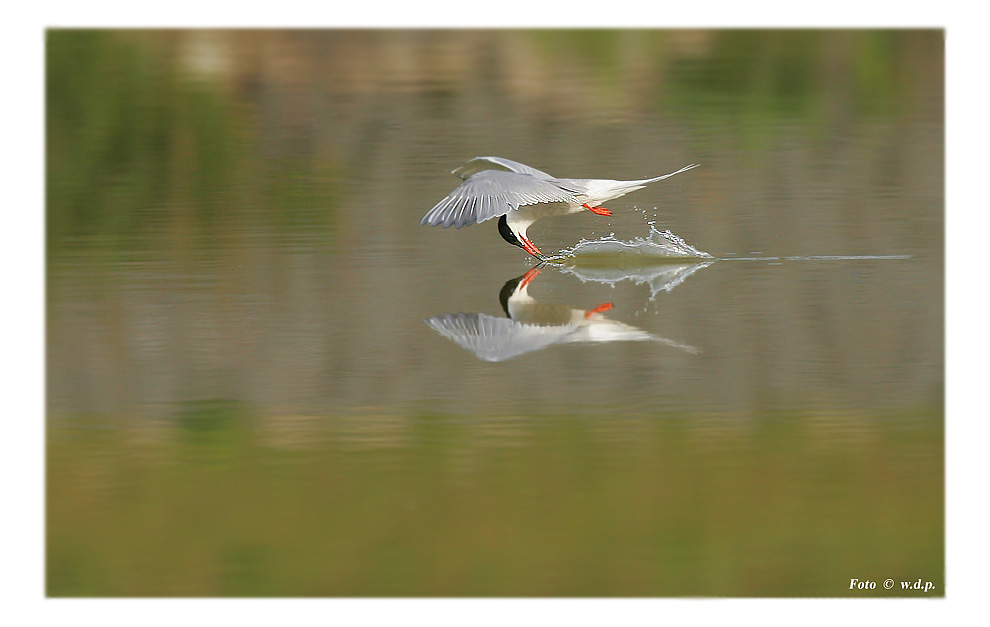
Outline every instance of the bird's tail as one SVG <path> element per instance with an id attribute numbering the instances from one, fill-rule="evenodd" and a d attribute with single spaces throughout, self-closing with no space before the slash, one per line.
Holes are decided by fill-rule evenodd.
<path id="1" fill-rule="evenodd" d="M 691 164 L 674 172 L 652 178 L 626 181 L 608 180 L 588 180 L 588 194 L 593 197 L 599 197 L 602 201 L 609 200 L 643 188 L 648 184 L 665 179 L 699 166 L 696 164 Z"/>
<path id="2" fill-rule="evenodd" d="M 643 185 L 659 181 L 698 167 L 701 164 L 691 164 L 674 172 L 652 178 L 628 182 L 632 184 Z"/>

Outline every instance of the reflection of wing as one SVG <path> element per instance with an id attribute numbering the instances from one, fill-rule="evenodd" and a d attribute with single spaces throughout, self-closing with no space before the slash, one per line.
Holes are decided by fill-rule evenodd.
<path id="1" fill-rule="evenodd" d="M 590 319 L 581 323 L 560 325 L 544 325 L 526 324 L 507 318 L 498 318 L 479 313 L 458 313 L 439 316 L 424 320 L 427 325 L 483 360 L 495 362 L 507 360 L 525 353 L 540 350 L 552 344 L 565 343 L 605 343 L 619 341 L 651 341 L 665 344 L 693 353 L 700 352 L 697 348 L 654 335 L 632 326 L 608 319 Z"/>
<path id="2" fill-rule="evenodd" d="M 476 157 L 460 167 L 452 171 L 452 174 L 462 179 L 466 179 L 478 172 L 491 169 L 504 170 L 528 175 L 542 179 L 553 179 L 551 175 L 521 163 L 500 157 L 488 156 Z"/>
<path id="3" fill-rule="evenodd" d="M 507 318 L 498 318 L 479 313 L 459 313 L 437 316 L 423 321 L 436 331 L 486 361 L 503 361 L 531 351 L 539 350 L 560 341 L 575 331 L 577 327 L 572 325 L 562 326 L 539 326 L 520 323 Z"/>
<path id="4" fill-rule="evenodd" d="M 421 224 L 433 226 L 441 225 L 445 227 L 454 226 L 458 228 L 501 216 L 521 206 L 543 203 L 565 202 L 573 204 L 580 204 L 573 194 L 580 192 L 552 179 L 535 178 L 528 174 L 498 170 L 484 170 L 472 176 L 434 206 L 421 220 Z"/>

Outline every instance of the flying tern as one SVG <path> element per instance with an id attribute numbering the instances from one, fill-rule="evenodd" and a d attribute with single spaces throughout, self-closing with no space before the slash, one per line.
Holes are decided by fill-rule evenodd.
<path id="1" fill-rule="evenodd" d="M 534 256 L 542 258 L 542 253 L 527 236 L 527 229 L 537 220 L 545 217 L 566 215 L 586 210 L 602 216 L 612 216 L 611 211 L 600 204 L 699 166 L 694 163 L 671 173 L 651 178 L 628 181 L 597 179 L 558 178 L 524 164 L 500 157 L 486 156 L 474 158 L 451 173 L 465 181 L 427 212 L 421 221 L 422 225 L 460 228 L 498 217 L 498 232 L 509 243 L 520 247 Z"/>

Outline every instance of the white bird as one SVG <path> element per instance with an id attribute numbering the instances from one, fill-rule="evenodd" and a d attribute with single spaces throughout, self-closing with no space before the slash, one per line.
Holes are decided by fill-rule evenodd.
<path id="1" fill-rule="evenodd" d="M 698 166 L 692 164 L 672 173 L 651 178 L 629 181 L 590 179 L 560 179 L 529 166 L 500 157 L 476 157 L 451 173 L 465 181 L 461 185 L 433 207 L 421 220 L 421 225 L 462 227 L 499 217 L 498 228 L 502 237 L 511 244 L 518 246 L 538 258 L 543 254 L 526 235 L 527 228 L 539 218 L 577 213 L 586 209 L 603 216 L 611 216 L 611 211 L 599 205 L 603 203 Z"/>
<path id="2" fill-rule="evenodd" d="M 499 297 L 502 307 L 508 318 L 499 318 L 480 313 L 460 313 L 437 316 L 423 321 L 431 328 L 486 361 L 502 361 L 556 344 L 577 343 L 588 344 L 621 341 L 652 341 L 667 344 L 692 353 L 699 352 L 697 348 L 653 335 L 643 330 L 608 318 L 602 313 L 613 308 L 612 303 L 604 303 L 588 310 L 562 305 L 539 302 L 528 293 L 528 286 L 543 269 L 538 265 L 522 276 L 508 281 L 501 290 Z"/>

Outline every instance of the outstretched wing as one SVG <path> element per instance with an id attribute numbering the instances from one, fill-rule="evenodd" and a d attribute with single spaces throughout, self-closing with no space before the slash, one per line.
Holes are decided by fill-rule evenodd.
<path id="1" fill-rule="evenodd" d="M 574 195 L 581 191 L 555 179 L 540 179 L 528 174 L 498 170 L 484 170 L 473 175 L 432 208 L 421 220 L 421 224 L 433 226 L 441 225 L 446 228 L 453 225 L 459 228 L 504 215 L 520 206 L 542 203 L 561 202 L 580 204 Z"/>
<path id="2" fill-rule="evenodd" d="M 574 333 L 577 327 L 573 325 L 555 326 L 543 326 L 520 323 L 507 318 L 498 318 L 480 313 L 458 313 L 439 316 L 424 320 L 426 324 L 443 336 L 453 341 L 465 349 L 472 352 L 480 359 L 493 362 L 503 361 L 525 353 L 542 349 L 548 346 L 562 341 L 569 335 Z"/>
<path id="3" fill-rule="evenodd" d="M 550 179 L 555 178 L 548 174 L 524 164 L 500 157 L 490 156 L 483 156 L 481 157 L 476 157 L 460 167 L 452 171 L 452 174 L 462 179 L 466 179 L 479 172 L 487 170 L 501 170 L 525 174 L 532 176 L 539 179 Z"/>

